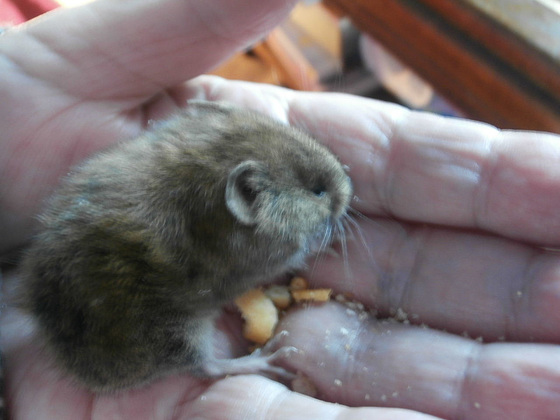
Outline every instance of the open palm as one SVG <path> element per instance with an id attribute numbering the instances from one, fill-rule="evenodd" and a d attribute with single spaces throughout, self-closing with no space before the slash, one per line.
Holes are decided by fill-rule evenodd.
<path id="1" fill-rule="evenodd" d="M 349 167 L 355 190 L 354 208 L 367 217 L 354 216 L 359 226 L 348 231 L 348 256 L 323 255 L 307 274 L 313 283 L 353 297 L 379 316 L 363 315 L 359 306 L 334 302 L 289 312 L 280 327 L 290 332 L 283 341 L 301 350 L 285 361 L 289 369 L 301 371 L 315 383 L 318 399 L 300 395 L 266 378 L 246 375 L 217 381 L 196 380 L 186 375 L 170 377 L 145 388 L 116 395 L 95 396 L 56 374 L 33 340 L 27 320 L 9 308 L 2 316 L 2 345 L 7 359 L 8 397 L 13 419 L 198 418 L 211 419 L 278 418 L 369 418 L 411 419 L 425 417 L 495 419 L 555 419 L 560 415 L 560 257 L 551 249 L 560 244 L 560 137 L 540 133 L 501 132 L 487 125 L 411 112 L 397 106 L 343 95 L 303 93 L 204 76 L 182 83 L 211 67 L 232 52 L 262 35 L 291 9 L 287 1 L 258 1 L 101 0 L 81 8 L 58 11 L 0 37 L 0 128 L 0 252 L 7 252 L 27 241 L 42 203 L 70 167 L 94 152 L 120 140 L 138 135 L 150 119 L 163 118 L 190 98 L 228 101 L 263 112 L 305 129 L 333 150 Z M 216 339 L 225 356 L 239 355 L 241 346 L 233 316 L 222 318 Z M 17 284 L 17 274 L 6 273 L 6 284 Z M 403 322 L 381 320 L 394 315 Z"/>

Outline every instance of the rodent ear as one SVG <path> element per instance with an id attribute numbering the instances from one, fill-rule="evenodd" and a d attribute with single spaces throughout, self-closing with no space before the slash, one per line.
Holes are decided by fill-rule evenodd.
<path id="1" fill-rule="evenodd" d="M 252 225 L 256 223 L 256 210 L 255 201 L 260 191 L 257 181 L 257 175 L 263 171 L 262 165 L 254 161 L 244 161 L 235 167 L 228 176 L 225 195 L 227 207 L 236 219 L 240 222 L 247 225 Z"/>

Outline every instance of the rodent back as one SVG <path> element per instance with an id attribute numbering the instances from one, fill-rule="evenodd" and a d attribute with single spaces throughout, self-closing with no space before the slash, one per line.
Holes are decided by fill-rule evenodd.
<path id="1" fill-rule="evenodd" d="M 42 218 L 45 228 L 34 241 L 22 266 L 27 306 L 39 321 L 49 342 L 66 368 L 80 376 L 91 375 L 90 364 L 98 368 L 97 383 L 114 379 L 113 366 L 118 366 L 131 383 L 154 374 L 158 367 L 145 362 L 165 351 L 191 349 L 190 359 L 199 348 L 189 343 L 182 326 L 187 325 L 194 331 L 225 301 L 287 270 L 300 267 L 314 245 L 345 212 L 351 193 L 350 182 L 342 167 L 330 152 L 303 133 L 253 113 L 215 104 L 193 103 L 187 110 L 136 139 L 119 145 L 96 156 L 74 170 L 51 200 Z M 134 377 L 140 367 L 148 370 Z M 164 346 L 167 342 L 174 343 L 171 350 Z"/>
<path id="2" fill-rule="evenodd" d="M 75 243 L 76 248 L 102 242 L 94 238 L 143 244 L 127 249 L 143 249 L 157 267 L 172 272 L 187 272 L 196 264 L 199 278 L 217 282 L 224 278 L 268 277 L 288 268 L 290 259 L 303 255 L 308 249 L 310 240 L 323 232 L 326 225 L 342 215 L 349 201 L 350 183 L 340 164 L 328 150 L 303 133 L 254 113 L 216 104 L 195 102 L 178 115 L 135 140 L 124 143 L 93 158 L 79 168 L 65 181 L 43 217 L 46 227 L 45 244 L 57 240 Z"/>

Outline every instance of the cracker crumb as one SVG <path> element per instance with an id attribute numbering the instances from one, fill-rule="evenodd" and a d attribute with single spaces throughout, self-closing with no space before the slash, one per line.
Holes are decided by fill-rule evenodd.
<path id="1" fill-rule="evenodd" d="M 306 376 L 298 372 L 296 378 L 292 380 L 291 389 L 295 392 L 312 397 L 316 397 L 318 393 L 315 384 Z"/>
<path id="2" fill-rule="evenodd" d="M 274 329 L 278 322 L 278 311 L 271 300 L 265 294 L 261 289 L 253 289 L 236 299 L 235 303 L 241 312 L 242 316 L 245 321 L 243 332 L 245 338 L 257 344 L 263 345 L 272 337 Z"/>
<path id="3" fill-rule="evenodd" d="M 308 288 L 308 283 L 306 279 L 300 276 L 296 276 L 291 279 L 289 287 L 291 291 L 299 290 L 303 290 Z"/>
<path id="4" fill-rule="evenodd" d="M 331 289 L 301 289 L 303 290 L 297 289 L 299 290 L 292 290 L 291 292 L 293 299 L 297 302 L 308 301 L 321 302 L 325 302 L 329 300 L 331 295 L 332 291 Z"/>
<path id="5" fill-rule="evenodd" d="M 358 320 L 363 321 L 365 320 L 370 316 L 366 313 L 368 312 L 363 311 L 365 312 L 360 312 L 358 316 Z"/>
<path id="6" fill-rule="evenodd" d="M 286 309 L 291 305 L 292 301 L 292 297 L 289 290 L 287 286 L 277 285 L 272 285 L 265 290 L 265 293 L 268 298 L 271 299 L 274 304 L 278 309 L 282 310 Z"/>
<path id="7" fill-rule="evenodd" d="M 408 319 L 408 315 L 403 309 L 399 307 L 397 310 L 395 317 L 396 320 L 401 322 L 409 320 Z"/>
<path id="8" fill-rule="evenodd" d="M 341 294 L 337 294 L 336 296 L 335 294 L 334 300 L 340 303 L 342 303 L 346 302 L 346 298 Z"/>

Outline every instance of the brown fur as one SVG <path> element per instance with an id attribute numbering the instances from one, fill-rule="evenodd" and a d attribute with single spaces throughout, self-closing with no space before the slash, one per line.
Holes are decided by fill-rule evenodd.
<path id="1" fill-rule="evenodd" d="M 135 140 L 121 144 L 90 159 L 64 180 L 42 217 L 44 229 L 36 238 L 23 263 L 23 304 L 36 319 L 49 349 L 61 367 L 94 390 L 113 390 L 141 384 L 167 373 L 184 370 L 204 374 L 204 365 L 209 360 L 211 324 L 220 306 L 252 287 L 293 269 L 301 268 L 305 257 L 315 250 L 329 224 L 336 223 L 345 213 L 351 193 L 350 182 L 339 162 L 328 150 L 303 133 L 254 113 L 216 104 L 198 102 L 190 104 L 186 110 Z"/>

